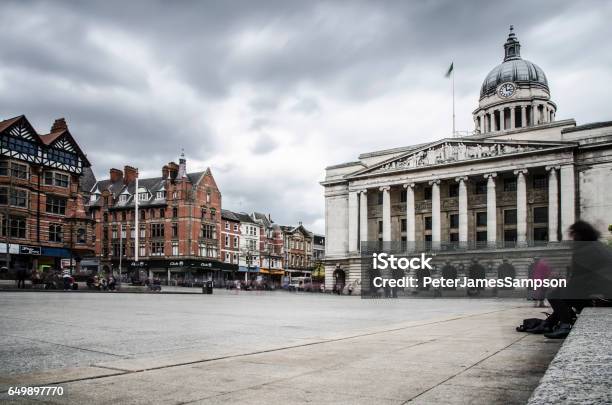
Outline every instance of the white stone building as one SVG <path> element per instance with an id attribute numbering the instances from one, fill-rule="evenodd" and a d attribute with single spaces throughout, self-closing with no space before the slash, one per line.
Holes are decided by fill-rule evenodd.
<path id="1" fill-rule="evenodd" d="M 472 136 L 447 138 L 429 143 L 361 154 L 357 161 L 327 167 L 324 182 L 326 209 L 326 289 L 341 279 L 344 284 L 360 281 L 359 241 L 407 241 L 439 243 L 450 242 L 474 243 L 510 242 L 516 246 L 530 246 L 531 241 L 555 241 L 567 238 L 567 228 L 578 218 L 591 222 L 605 237 L 610 235 L 608 228 L 612 221 L 612 121 L 577 126 L 574 119 L 555 121 L 557 106 L 552 100 L 546 76 L 537 65 L 521 58 L 519 42 L 512 30 L 506 42 L 503 61 L 487 75 L 482 85 L 478 107 L 473 112 L 475 130 Z"/>

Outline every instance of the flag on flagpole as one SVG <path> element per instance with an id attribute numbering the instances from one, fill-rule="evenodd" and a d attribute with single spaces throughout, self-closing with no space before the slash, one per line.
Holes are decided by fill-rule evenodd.
<path id="1" fill-rule="evenodd" d="M 445 75 L 446 79 L 447 77 L 448 79 L 453 71 L 454 67 L 454 62 L 452 62 L 446 74 Z"/>

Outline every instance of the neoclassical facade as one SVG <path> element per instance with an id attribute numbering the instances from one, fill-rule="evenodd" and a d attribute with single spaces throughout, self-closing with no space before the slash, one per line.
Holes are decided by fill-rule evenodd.
<path id="1" fill-rule="evenodd" d="M 567 229 L 578 217 L 591 222 L 605 235 L 610 235 L 608 228 L 612 221 L 612 121 L 578 126 L 573 119 L 555 120 L 557 106 L 551 99 L 547 78 L 540 67 L 521 58 L 519 42 L 512 30 L 505 44 L 503 61 L 486 76 L 481 89 L 478 107 L 473 113 L 475 128 L 472 136 L 447 138 L 424 144 L 361 154 L 357 161 L 327 167 L 324 182 L 326 209 L 326 287 L 330 288 L 342 276 L 344 284 L 358 283 L 360 275 L 360 244 L 367 241 L 397 241 L 438 244 L 456 242 L 471 246 L 479 243 L 515 249 L 532 246 L 537 242 L 558 241 L 568 238 Z"/>

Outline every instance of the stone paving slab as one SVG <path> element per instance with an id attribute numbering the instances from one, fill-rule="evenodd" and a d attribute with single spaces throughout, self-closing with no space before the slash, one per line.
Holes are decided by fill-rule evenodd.
<path id="1" fill-rule="evenodd" d="M 523 318 L 537 316 L 537 311 L 525 304 L 523 306 L 448 317 L 434 322 L 391 324 L 381 328 L 332 340 L 323 340 L 317 343 L 259 353 L 238 355 L 233 357 L 184 365 L 167 365 L 162 368 L 139 372 L 127 371 L 119 375 L 61 383 L 65 391 L 64 398 L 45 398 L 56 404 L 74 403 L 113 404 L 123 403 L 174 404 L 199 403 L 203 404 L 236 403 L 268 404 L 273 402 L 290 403 L 399 403 L 504 404 L 525 403 L 561 342 L 551 342 L 541 336 L 518 333 L 513 329 Z M 6 394 L 0 394 L 0 400 L 7 399 Z"/>

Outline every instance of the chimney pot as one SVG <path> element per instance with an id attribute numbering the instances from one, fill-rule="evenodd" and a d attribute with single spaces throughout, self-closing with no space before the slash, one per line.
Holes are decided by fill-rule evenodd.
<path id="1" fill-rule="evenodd" d="M 64 130 L 67 130 L 67 124 L 64 117 L 55 120 L 54 123 L 51 128 L 51 132 L 56 132 Z"/>
<path id="2" fill-rule="evenodd" d="M 112 183 L 122 180 L 123 176 L 123 172 L 120 170 L 115 168 L 111 168 L 110 171 L 110 179 Z"/>

